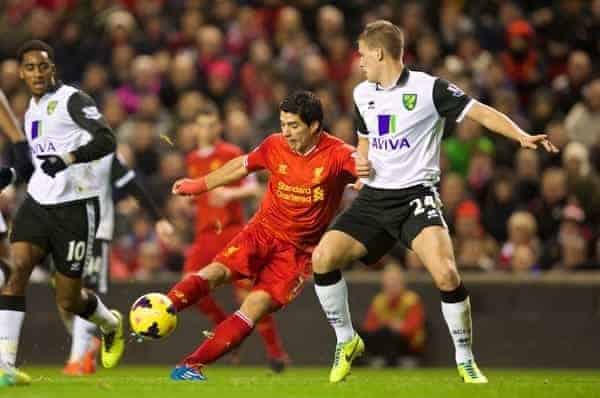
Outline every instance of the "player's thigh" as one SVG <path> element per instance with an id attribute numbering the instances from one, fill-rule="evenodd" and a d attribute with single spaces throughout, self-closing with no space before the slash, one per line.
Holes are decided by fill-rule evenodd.
<path id="1" fill-rule="evenodd" d="M 455 261 L 451 239 L 446 227 L 434 225 L 422 229 L 412 242 L 412 249 L 417 255 L 421 261 L 431 274 L 438 288 L 446 291 L 455 289 L 460 284 L 460 278 L 456 268 Z"/>
<path id="2" fill-rule="evenodd" d="M 84 269 L 82 275 L 83 287 L 84 287 L 98 293 L 105 294 L 108 292 L 109 273 L 110 249 L 110 242 L 103 239 L 95 239 L 93 246 L 91 257 L 84 266 Z"/>
<path id="3" fill-rule="evenodd" d="M 0 260 L 8 261 L 10 257 L 9 243 L 8 238 L 8 229 L 3 215 L 0 213 Z"/>
<path id="4" fill-rule="evenodd" d="M 312 257 L 312 268 L 315 273 L 325 273 L 337 269 L 343 268 L 350 263 L 360 258 L 364 257 L 367 253 L 367 249 L 364 244 L 345 232 L 333 230 L 326 232 L 313 252 Z"/>
<path id="5" fill-rule="evenodd" d="M 208 282 L 211 290 L 222 285 L 230 283 L 234 279 L 234 275 L 235 276 L 230 267 L 224 264 L 217 261 L 215 261 L 210 264 L 194 274 L 198 275 Z"/>
<path id="6" fill-rule="evenodd" d="M 95 199 L 60 207 L 50 210 L 53 224 L 49 233 L 50 247 L 55 267 L 57 272 L 70 278 L 81 278 L 85 267 L 92 261 L 99 209 Z"/>
<path id="7" fill-rule="evenodd" d="M 380 197 L 382 193 L 376 190 L 364 187 L 350 207 L 336 218 L 329 230 L 321 240 L 315 251 L 313 258 L 313 270 L 318 273 L 323 273 L 344 267 L 353 261 L 359 259 L 366 264 L 376 263 L 384 254 L 392 248 L 396 241 L 394 237 L 390 235 L 386 227 L 387 218 L 384 209 L 380 207 Z"/>

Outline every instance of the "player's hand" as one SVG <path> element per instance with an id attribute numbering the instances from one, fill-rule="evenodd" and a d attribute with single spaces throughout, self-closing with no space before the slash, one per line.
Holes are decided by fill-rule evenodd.
<path id="1" fill-rule="evenodd" d="M 347 185 L 347 188 L 357 191 L 360 191 L 364 185 L 362 181 L 359 179 L 357 179 L 354 183 L 350 184 Z"/>
<path id="2" fill-rule="evenodd" d="M 369 178 L 371 175 L 372 170 L 371 163 L 368 159 L 364 159 L 362 156 L 358 155 L 355 158 L 355 164 L 357 175 L 360 178 Z"/>
<path id="3" fill-rule="evenodd" d="M 547 152 L 555 153 L 559 152 L 558 148 L 553 144 L 551 143 L 546 134 L 541 134 L 539 135 L 525 135 L 519 140 L 522 147 L 532 149 L 537 149 L 540 144 L 542 145 Z"/>
<path id="4" fill-rule="evenodd" d="M 7 186 L 14 182 L 16 176 L 15 175 L 14 170 L 8 167 L 2 166 L 4 167 L 0 167 L 0 191 L 4 190 Z"/>
<path id="5" fill-rule="evenodd" d="M 178 180 L 175 182 L 172 188 L 172 193 L 178 195 L 186 196 L 202 194 L 208 190 L 207 188 L 205 179 L 203 178 L 194 179 L 186 178 Z"/>
<path id="6" fill-rule="evenodd" d="M 210 205 L 214 207 L 223 207 L 227 205 L 233 198 L 231 194 L 231 190 L 224 187 L 219 188 L 215 189 L 210 192 L 208 200 Z"/>
<path id="7" fill-rule="evenodd" d="M 41 160 L 42 160 L 41 169 L 48 175 L 53 178 L 54 178 L 56 174 L 66 169 L 69 165 L 65 159 L 70 155 L 63 156 L 55 155 L 40 155 L 36 157 Z"/>
<path id="8" fill-rule="evenodd" d="M 171 223 L 167 220 L 163 218 L 158 221 L 155 226 L 155 230 L 158 237 L 160 241 L 166 242 L 170 242 L 174 234 L 174 228 Z"/>

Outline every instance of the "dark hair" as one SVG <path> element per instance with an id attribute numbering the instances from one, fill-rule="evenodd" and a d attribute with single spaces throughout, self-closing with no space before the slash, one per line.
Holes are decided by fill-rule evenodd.
<path id="1" fill-rule="evenodd" d="M 46 52 L 50 60 L 54 63 L 54 51 L 52 47 L 44 41 L 38 40 L 29 40 L 22 45 L 18 51 L 17 56 L 18 62 L 22 64 L 23 60 L 24 54 L 31 51 L 39 51 Z"/>
<path id="2" fill-rule="evenodd" d="M 319 129 L 321 129 L 323 124 L 323 111 L 320 99 L 313 93 L 309 91 L 296 91 L 284 98 L 279 107 L 280 111 L 297 114 L 303 122 L 309 125 L 315 121 L 319 122 Z"/>
<path id="3" fill-rule="evenodd" d="M 203 116 L 216 116 L 220 120 L 221 116 L 218 106 L 213 102 L 209 101 L 204 104 L 198 111 L 196 115 L 196 117 Z"/>

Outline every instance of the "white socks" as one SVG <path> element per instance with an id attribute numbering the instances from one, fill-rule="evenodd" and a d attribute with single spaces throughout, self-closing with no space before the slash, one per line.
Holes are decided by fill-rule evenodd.
<path id="1" fill-rule="evenodd" d="M 78 316 L 74 316 L 73 322 L 72 339 L 71 352 L 69 362 L 82 360 L 87 351 L 91 348 L 95 333 L 97 328 L 95 324 Z"/>
<path id="2" fill-rule="evenodd" d="M 455 348 L 455 356 L 457 364 L 465 362 L 473 359 L 472 346 L 472 327 L 470 302 L 468 297 L 462 301 L 454 303 L 448 303 L 442 301 L 441 305 L 444 318 L 448 326 Z"/>
<path id="3" fill-rule="evenodd" d="M 25 311 L 5 310 L 0 310 L 0 358 L 2 363 L 10 368 L 14 368 L 15 366 L 16 359 L 20 334 L 25 314 Z"/>
<path id="4" fill-rule="evenodd" d="M 315 277 L 315 290 L 321 305 L 331 326 L 334 328 L 338 343 L 346 342 L 352 339 L 355 334 L 352 324 L 349 308 L 348 299 L 348 292 L 345 280 L 342 278 L 333 284 L 323 285 L 319 285 Z"/>
<path id="5" fill-rule="evenodd" d="M 88 319 L 91 322 L 97 325 L 100 329 L 103 334 L 109 333 L 115 330 L 118 326 L 119 321 L 115 315 L 104 305 L 100 298 L 96 296 L 97 300 L 97 306 L 94 312 Z"/>

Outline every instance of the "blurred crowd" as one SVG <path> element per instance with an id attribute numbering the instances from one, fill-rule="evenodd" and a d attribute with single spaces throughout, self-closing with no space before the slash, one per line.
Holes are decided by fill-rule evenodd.
<path id="1" fill-rule="evenodd" d="M 18 77 L 17 49 L 27 38 L 43 39 L 54 46 L 60 79 L 91 94 L 118 136 L 118 152 L 138 174 L 177 230 L 177 239 L 167 244 L 157 241 L 151 221 L 133 200 L 119 203 L 112 266 L 113 279 L 152 278 L 158 273 L 179 270 L 187 246 L 193 239 L 194 204 L 190 200 L 170 195 L 170 187 L 177 178 L 185 175 L 185 155 L 196 147 L 194 117 L 208 100 L 218 104 L 224 118 L 224 138 L 248 151 L 279 126 L 278 105 L 285 94 L 298 87 L 315 91 L 324 104 L 326 129 L 350 143 L 355 143 L 352 110 L 352 88 L 362 79 L 354 40 L 366 23 L 383 17 L 403 27 L 406 37 L 405 63 L 412 69 L 425 71 L 452 81 L 474 97 L 502 111 L 530 133 L 546 133 L 561 152 L 554 154 L 525 150 L 467 120 L 457 126 L 448 123 L 442 154 L 441 194 L 446 218 L 454 239 L 457 262 L 463 269 L 524 271 L 600 269 L 600 77 L 598 73 L 600 48 L 600 0 L 381 1 L 355 0 L 324 2 L 312 0 L 285 1 L 179 0 L 5 0 L 0 3 L 0 88 L 6 93 L 17 116 L 22 118 L 29 99 Z M 411 251 L 398 247 L 393 254 L 407 269 L 422 267 Z M 9 217 L 20 194 L 4 193 L 0 199 L 3 212 Z M 6 139 L 0 137 L 0 145 L 6 149 Z"/>

